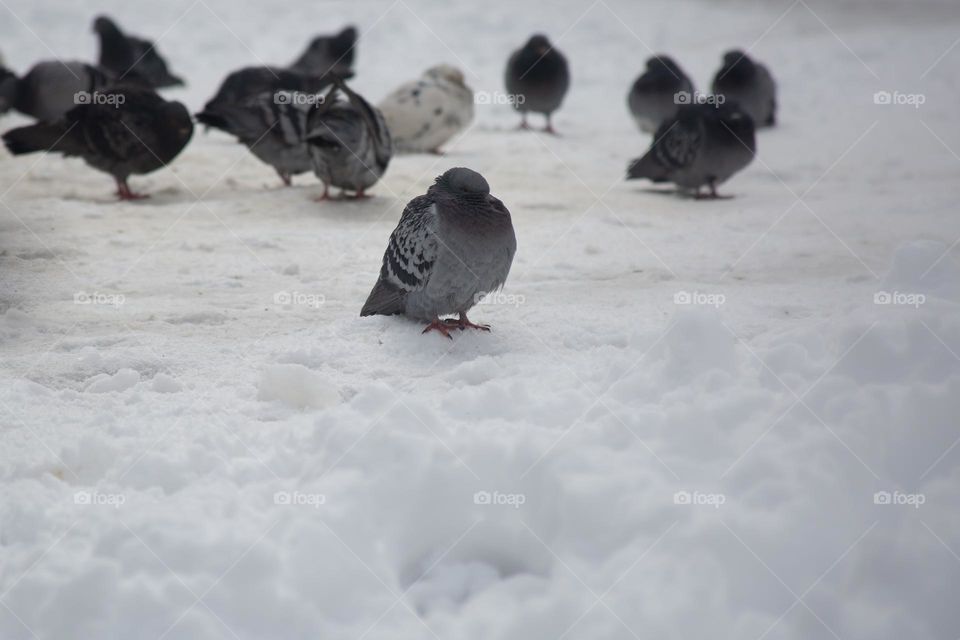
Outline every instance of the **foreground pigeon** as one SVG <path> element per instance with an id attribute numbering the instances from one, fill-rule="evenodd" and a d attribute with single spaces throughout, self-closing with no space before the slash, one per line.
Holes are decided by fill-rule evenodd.
<path id="1" fill-rule="evenodd" d="M 185 85 L 183 80 L 169 71 L 166 62 L 158 53 L 153 42 L 123 33 L 111 19 L 105 16 L 95 18 L 94 29 L 100 40 L 100 51 L 99 64 L 116 76 L 118 81 L 127 81 L 132 74 L 140 77 L 142 81 L 155 88 L 160 88 Z"/>
<path id="2" fill-rule="evenodd" d="M 654 133 L 664 121 L 673 116 L 681 105 L 691 103 L 694 97 L 694 88 L 692 82 L 679 66 L 670 57 L 658 55 L 647 59 L 645 72 L 634 82 L 628 95 L 628 106 L 639 128 L 645 133 Z"/>
<path id="3" fill-rule="evenodd" d="M 317 107 L 321 96 L 294 92 L 278 91 L 262 93 L 238 104 L 212 105 L 195 116 L 198 122 L 224 131 L 237 137 L 241 143 L 245 144 L 257 158 L 274 168 L 285 185 L 291 185 L 291 177 L 312 170 L 313 164 L 306 140 L 307 120 L 309 112 Z"/>
<path id="4" fill-rule="evenodd" d="M 723 58 L 723 64 L 714 77 L 711 91 L 718 96 L 723 96 L 725 100 L 737 102 L 742 110 L 751 116 L 758 127 L 774 125 L 776 120 L 776 85 L 769 71 L 764 65 L 752 60 L 742 51 L 734 50 L 726 53 Z"/>
<path id="5" fill-rule="evenodd" d="M 347 78 L 351 76 L 355 54 L 355 49 L 358 36 L 356 28 L 349 25 L 337 34 L 330 36 L 317 36 L 309 44 L 304 53 L 288 68 L 292 71 L 308 75 L 325 75 L 329 73 L 336 73 L 339 77 Z"/>
<path id="6" fill-rule="evenodd" d="M 378 106 L 388 126 L 396 151 L 412 153 L 423 152 L 439 153 L 439 147 L 468 126 L 474 117 L 474 93 L 465 83 L 463 74 L 457 69 L 447 65 L 439 65 L 429 69 L 417 80 L 403 84 L 383 99 Z"/>
<path id="7" fill-rule="evenodd" d="M 380 112 L 335 76 L 330 76 L 336 85 L 324 98 L 323 104 L 308 113 L 306 140 L 313 163 L 314 174 L 324 183 L 324 192 L 317 200 L 326 200 L 329 196 L 329 187 L 334 186 L 346 191 L 354 191 L 356 199 L 364 197 L 365 190 L 377 182 L 385 171 L 392 155 L 392 145 L 389 132 Z M 338 97 L 341 92 L 345 99 Z"/>
<path id="8" fill-rule="evenodd" d="M 521 128 L 527 128 L 527 112 L 543 113 L 546 118 L 546 132 L 555 133 L 551 123 L 551 116 L 560 106 L 569 87 L 570 77 L 567 60 L 558 50 L 554 49 L 546 37 L 538 34 L 531 37 L 523 47 L 512 54 L 508 62 L 505 74 L 506 88 L 514 108 L 522 114 Z"/>
<path id="9" fill-rule="evenodd" d="M 473 324 L 465 315 L 482 297 L 501 288 L 507 278 L 516 249 L 516 239 L 509 212 L 500 200 L 492 196 L 487 181 L 478 173 L 466 168 L 452 168 L 437 178 L 426 194 L 409 201 L 389 241 L 378 279 L 361 311 L 361 316 L 403 314 L 412 318 L 429 322 L 423 333 L 434 329 L 450 339 L 449 330 L 471 328 L 489 330 L 489 326 Z M 458 319 L 441 320 L 440 316 L 458 314 Z"/>
<path id="10" fill-rule="evenodd" d="M 126 179 L 133 174 L 145 174 L 165 166 L 177 156 L 191 138 L 193 127 L 190 115 L 180 102 L 167 102 L 150 89 L 124 86 L 104 90 L 97 101 L 75 107 L 59 120 L 17 128 L 3 134 L 3 140 L 10 152 L 16 155 L 38 151 L 58 152 L 68 156 L 79 156 L 89 165 L 113 176 L 117 184 L 117 195 L 124 200 L 145 197 L 130 192 Z"/>
<path id="11" fill-rule="evenodd" d="M 112 85 L 113 81 L 109 73 L 102 69 L 82 62 L 53 60 L 40 62 L 33 66 L 17 83 L 13 105 L 16 110 L 42 121 L 56 120 L 96 92 L 103 90 Z"/>
<path id="12" fill-rule="evenodd" d="M 708 186 L 711 198 L 717 198 L 716 187 L 749 164 L 755 155 L 754 123 L 748 114 L 738 109 L 735 104 L 726 103 L 720 107 L 710 104 L 695 104 L 681 107 L 673 118 L 663 123 L 656 133 L 650 150 L 642 157 L 633 161 L 628 169 L 628 179 L 646 178 L 656 183 L 672 182 L 682 189 L 692 189 L 699 198 L 700 187 Z"/>

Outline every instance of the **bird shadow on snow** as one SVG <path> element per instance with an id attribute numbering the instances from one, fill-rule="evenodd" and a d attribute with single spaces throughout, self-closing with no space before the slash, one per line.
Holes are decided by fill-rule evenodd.
<path id="1" fill-rule="evenodd" d="M 692 192 L 675 189 L 660 189 L 653 187 L 638 188 L 634 191 L 641 193 L 672 197 L 679 200 L 694 201 L 703 201 L 707 202 L 714 201 L 731 200 L 739 197 L 735 194 L 719 194 L 714 197 L 703 195 L 698 197 Z"/>

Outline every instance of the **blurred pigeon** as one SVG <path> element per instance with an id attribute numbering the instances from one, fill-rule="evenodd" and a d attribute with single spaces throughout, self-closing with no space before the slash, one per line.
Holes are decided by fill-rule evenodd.
<path id="1" fill-rule="evenodd" d="M 437 178 L 426 194 L 415 198 L 409 202 L 389 240 L 378 279 L 361 311 L 361 316 L 402 314 L 431 323 L 423 331 L 437 330 L 449 339 L 449 330 L 470 328 L 489 330 L 488 326 L 471 323 L 466 314 L 483 296 L 502 287 L 507 278 L 516 249 L 516 239 L 509 212 L 500 200 L 492 196 L 487 181 L 478 173 L 466 168 L 452 168 Z M 459 319 L 439 320 L 442 315 L 459 314 Z"/>
<path id="2" fill-rule="evenodd" d="M 570 79 L 567 60 L 558 50 L 554 49 L 546 37 L 538 34 L 531 37 L 523 47 L 512 54 L 508 61 L 505 76 L 507 91 L 511 98 L 515 109 L 522 114 L 521 128 L 527 128 L 527 112 L 543 113 L 546 117 L 546 132 L 555 133 L 551 123 L 551 116 L 560 106 L 569 87 Z"/>
<path id="3" fill-rule="evenodd" d="M 633 161 L 628 169 L 628 179 L 646 178 L 656 183 L 671 182 L 683 189 L 693 189 L 698 198 L 700 187 L 705 185 L 710 189 L 710 197 L 717 198 L 716 187 L 752 162 L 756 150 L 753 120 L 732 102 L 720 106 L 709 104 L 695 104 L 682 106 L 673 118 L 663 123 L 656 133 L 651 147 L 644 156 Z"/>
<path id="4" fill-rule="evenodd" d="M 670 57 L 657 55 L 648 59 L 646 63 L 646 71 L 634 82 L 628 95 L 628 104 L 630 111 L 642 132 L 654 133 L 663 122 L 673 116 L 681 105 L 691 103 L 694 97 L 694 88 L 692 82 L 679 66 Z"/>
<path id="5" fill-rule="evenodd" d="M 0 115 L 10 110 L 15 105 L 19 84 L 19 80 L 13 72 L 0 65 Z"/>
<path id="6" fill-rule="evenodd" d="M 429 69 L 417 80 L 405 83 L 383 99 L 379 106 L 389 129 L 395 149 L 399 152 L 427 152 L 440 153 L 438 148 L 470 124 L 474 115 L 474 100 L 472 90 L 465 84 L 463 75 L 459 70 L 447 65 L 439 65 Z"/>
<path id="7" fill-rule="evenodd" d="M 310 111 L 308 115 L 306 139 L 313 163 L 314 172 L 324 184 L 324 192 L 317 200 L 323 200 L 329 197 L 329 187 L 333 186 L 356 192 L 355 198 L 364 198 L 364 191 L 378 181 L 385 171 L 392 155 L 392 145 L 389 132 L 380 112 L 335 76 L 330 76 L 336 86 L 325 96 L 324 104 Z M 338 98 L 340 91 L 346 96 L 345 101 Z"/>
<path id="8" fill-rule="evenodd" d="M 331 81 L 321 76 L 311 76 L 278 67 L 260 66 L 262 67 L 246 67 L 230 73 L 224 80 L 215 95 L 205 105 L 204 112 L 211 112 L 224 105 L 237 106 L 264 93 L 295 92 L 307 94 L 314 94 L 330 86 Z"/>
<path id="9" fill-rule="evenodd" d="M 56 60 L 38 62 L 17 83 L 13 105 L 15 109 L 26 115 L 32 116 L 42 121 L 56 120 L 94 93 L 108 87 L 113 83 L 110 75 L 103 69 L 77 61 L 63 61 Z"/>
<path id="10" fill-rule="evenodd" d="M 40 123 L 11 130 L 3 134 L 3 140 L 10 152 L 17 155 L 38 151 L 60 152 L 67 156 L 80 156 L 89 166 L 113 175 L 117 184 L 117 195 L 124 200 L 145 197 L 130 192 L 126 179 L 132 174 L 145 174 L 165 166 L 177 156 L 190 139 L 193 127 L 189 113 L 181 103 L 166 101 L 150 89 L 122 85 L 101 91 L 95 101 L 77 106 L 57 121 Z"/>
<path id="11" fill-rule="evenodd" d="M 330 72 L 335 73 L 341 77 L 347 78 L 351 76 L 358 34 L 356 28 L 349 25 L 337 34 L 330 36 L 317 36 L 310 43 L 302 55 L 293 63 L 289 66 L 289 70 L 308 75 L 325 75 Z"/>
<path id="12" fill-rule="evenodd" d="M 117 77 L 118 81 L 126 81 L 131 74 L 136 74 L 146 83 L 155 88 L 160 88 L 184 85 L 184 81 L 170 72 L 165 61 L 158 53 L 153 42 L 123 33 L 111 19 L 105 16 L 98 16 L 94 22 L 94 30 L 100 37 L 100 51 L 99 64 Z"/>
<path id="13" fill-rule="evenodd" d="M 291 185 L 291 176 L 310 171 L 313 165 L 305 138 L 308 112 L 316 107 L 321 96 L 291 92 L 266 92 L 237 104 L 215 105 L 196 115 L 198 122 L 222 130 L 235 136 L 258 158 L 275 169 L 286 186 Z"/>
<path id="14" fill-rule="evenodd" d="M 726 53 L 723 58 L 723 64 L 714 77 L 711 91 L 718 96 L 723 96 L 728 101 L 737 102 L 742 110 L 752 117 L 757 126 L 771 126 L 775 124 L 776 116 L 776 85 L 769 71 L 763 64 L 753 61 L 743 51 L 733 50 Z"/>

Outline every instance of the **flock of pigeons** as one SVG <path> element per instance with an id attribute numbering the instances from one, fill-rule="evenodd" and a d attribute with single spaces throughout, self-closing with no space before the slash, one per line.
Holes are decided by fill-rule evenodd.
<path id="1" fill-rule="evenodd" d="M 443 64 L 429 69 L 420 78 L 401 85 L 375 106 L 349 87 L 358 36 L 354 27 L 314 39 L 290 66 L 253 66 L 231 72 L 202 111 L 192 117 L 183 104 L 163 99 L 157 90 L 184 84 L 168 67 L 152 42 L 123 32 L 110 18 L 100 16 L 93 23 L 100 42 L 99 64 L 60 60 L 39 62 L 20 78 L 0 64 L 0 115 L 11 108 L 37 119 L 37 123 L 7 131 L 1 138 L 13 155 L 42 151 L 80 157 L 89 165 L 115 177 L 119 199 L 140 199 L 127 184 L 129 176 L 149 173 L 170 163 L 188 144 L 196 122 L 234 136 L 290 186 L 292 176 L 312 171 L 325 186 L 319 200 L 330 199 L 330 186 L 359 198 L 382 177 L 394 153 L 440 153 L 440 147 L 468 126 L 473 119 L 475 99 L 460 70 Z M 409 202 L 390 238 L 377 281 L 361 311 L 361 316 L 402 314 L 429 322 L 423 333 L 434 330 L 449 338 L 451 329 L 490 329 L 470 322 L 465 312 L 506 281 L 517 245 L 510 214 L 481 175 L 467 168 L 453 168 L 440 175 L 427 192 Z M 682 69 L 668 57 L 655 55 L 630 89 L 626 102 L 640 130 L 654 135 L 648 152 L 629 164 L 627 177 L 670 183 L 699 197 L 704 186 L 715 199 L 717 186 L 750 163 L 755 153 L 755 127 L 775 124 L 776 86 L 768 70 L 739 50 L 727 53 L 707 95 L 700 95 Z M 542 35 L 535 35 L 509 57 L 504 75 L 508 99 L 521 116 L 521 128 L 528 128 L 527 113 L 543 114 L 546 132 L 555 133 L 551 120 L 571 86 L 568 60 Z"/>

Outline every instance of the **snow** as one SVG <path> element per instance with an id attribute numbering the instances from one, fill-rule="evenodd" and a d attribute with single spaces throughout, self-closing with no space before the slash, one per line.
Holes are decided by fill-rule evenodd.
<path id="1" fill-rule="evenodd" d="M 504 58 L 535 29 L 549 33 L 572 61 L 573 90 L 555 122 L 561 138 L 513 132 L 517 119 L 506 104 L 478 105 L 475 125 L 442 156 L 398 156 L 368 202 L 316 204 L 316 180 L 300 176 L 291 190 L 228 136 L 200 132 L 170 168 L 132 181 L 154 197 L 130 205 L 111 202 L 112 182 L 73 159 L 0 156 L 0 638 L 747 638 L 940 639 L 960 635 L 954 590 L 960 576 L 960 432 L 960 266 L 958 252 L 957 14 L 949 3 L 559 2 L 552 4 L 400 2 L 247 4 L 178 1 L 98 4 L 132 31 L 152 35 L 190 87 L 168 93 L 197 110 L 226 71 L 245 64 L 290 61 L 310 35 L 355 21 L 361 28 L 356 88 L 375 101 L 434 63 L 458 64 L 475 91 L 501 92 Z M 405 319 L 357 317 L 401 208 L 447 166 L 480 170 L 513 213 L 519 248 L 507 287 L 470 315 L 494 330 L 444 339 Z M 720 189 L 734 199 L 693 203 L 621 180 L 627 163 L 647 145 L 628 116 L 624 94 L 650 51 L 672 53 L 703 89 L 726 48 L 751 46 L 781 82 L 781 126 L 759 134 L 759 160 Z M 0 30 L 4 58 L 18 71 L 49 55 L 91 59 L 90 7 L 8 0 Z M 923 105 L 873 103 L 877 91 L 924 94 Z M 4 130 L 26 120 L 5 115 Z"/>

